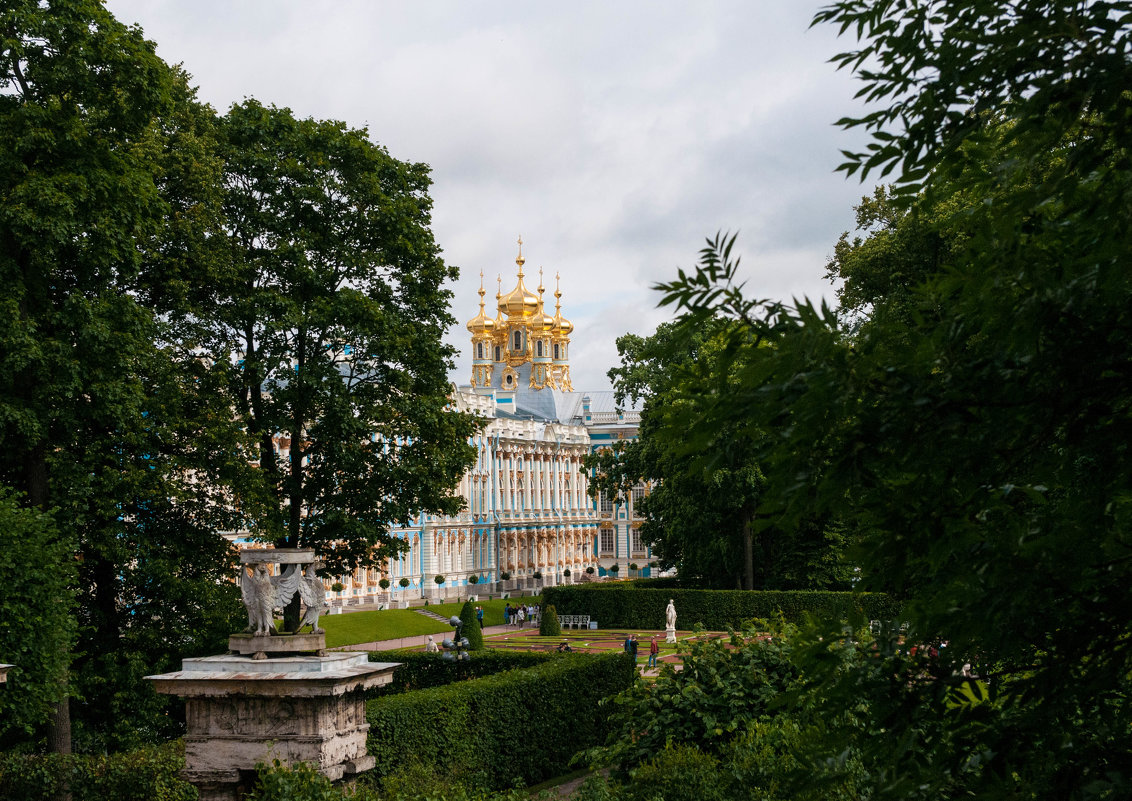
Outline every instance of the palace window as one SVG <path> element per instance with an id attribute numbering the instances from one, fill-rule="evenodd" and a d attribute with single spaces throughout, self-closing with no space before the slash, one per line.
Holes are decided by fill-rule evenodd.
<path id="1" fill-rule="evenodd" d="M 478 342 L 477 347 L 477 359 L 483 359 L 483 344 Z"/>
<path id="2" fill-rule="evenodd" d="M 642 486 L 632 487 L 631 495 L 634 508 L 636 504 L 648 494 L 647 490 L 648 489 Z"/>
<path id="3" fill-rule="evenodd" d="M 556 360 L 560 359 L 560 354 L 559 345 L 555 344 L 553 347 L 553 358 Z"/>
<path id="4" fill-rule="evenodd" d="M 495 361 L 501 361 L 501 346 L 495 346 Z"/>
<path id="5" fill-rule="evenodd" d="M 611 513 L 613 510 L 613 497 L 608 493 L 600 493 L 600 511 L 604 513 Z"/>
<path id="6" fill-rule="evenodd" d="M 543 342 L 540 340 L 536 340 L 536 355 L 541 358 L 543 355 Z"/>
<path id="7" fill-rule="evenodd" d="M 642 551 L 641 538 L 639 529 L 633 529 L 631 537 L 632 551 L 635 553 Z"/>
<path id="8" fill-rule="evenodd" d="M 512 350 L 517 351 L 521 349 L 521 332 L 517 330 L 514 333 L 513 342 L 513 346 Z"/>
<path id="9" fill-rule="evenodd" d="M 600 531 L 600 547 L 602 553 L 613 553 L 614 533 L 612 529 L 608 528 L 602 528 Z"/>

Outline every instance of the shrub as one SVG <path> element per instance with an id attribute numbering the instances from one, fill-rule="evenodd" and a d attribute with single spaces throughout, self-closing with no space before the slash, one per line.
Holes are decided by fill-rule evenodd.
<path id="1" fill-rule="evenodd" d="M 460 680 L 476 679 L 511 670 L 532 668 L 552 660 L 557 656 L 553 653 L 486 649 L 476 653 L 469 661 L 457 664 L 439 659 L 437 655 L 417 650 L 371 653 L 370 661 L 399 663 L 393 674 L 392 683 L 368 692 L 368 698 L 374 698 L 447 685 Z"/>
<path id="2" fill-rule="evenodd" d="M 617 653 L 600 655 L 582 654 L 551 655 L 542 665 L 521 671 L 509 671 L 477 680 L 371 700 L 366 706 L 370 728 L 368 747 L 377 762 L 372 774 L 379 779 L 396 772 L 401 765 L 417 762 L 433 766 L 458 781 L 483 787 L 499 788 L 538 783 L 559 774 L 576 752 L 604 741 L 607 731 L 607 712 L 598 702 L 630 686 L 637 678 L 633 664 Z"/>
<path id="3" fill-rule="evenodd" d="M 638 571 L 639 567 L 638 567 L 637 563 L 630 563 L 628 567 L 632 571 Z"/>
<path id="4" fill-rule="evenodd" d="M 590 575 L 594 574 L 595 570 L 593 566 L 590 566 L 586 567 L 585 572 Z"/>
<path id="5" fill-rule="evenodd" d="M 548 605 L 543 608 L 540 618 L 539 632 L 541 636 L 559 636 L 561 633 L 561 628 L 555 607 L 552 605 Z"/>
<path id="6" fill-rule="evenodd" d="M 434 581 L 438 586 L 443 584 L 446 578 L 442 575 L 434 575 Z"/>
<path id="7" fill-rule="evenodd" d="M 691 629 L 697 623 L 710 630 L 741 629 L 749 620 L 773 618 L 781 615 L 790 621 L 800 620 L 806 613 L 825 619 L 842 619 L 859 609 L 867 618 L 890 620 L 899 616 L 900 608 L 892 597 L 882 593 L 861 593 L 818 591 L 755 591 L 658 588 L 660 580 L 600 585 L 563 585 L 543 590 L 543 603 L 555 605 L 563 614 L 586 614 L 601 621 L 604 626 L 644 629 L 661 629 L 665 628 L 664 612 L 669 598 L 674 599 L 680 629 Z"/>
<path id="8" fill-rule="evenodd" d="M 563 570 L 563 576 L 568 578 L 571 574 L 571 569 L 567 568 Z"/>
<path id="9" fill-rule="evenodd" d="M 472 585 L 478 584 L 479 579 L 477 575 L 473 575 L 468 578 L 468 583 Z"/>
<path id="10" fill-rule="evenodd" d="M 620 569 L 619 564 L 615 563 L 609 567 L 607 572 L 613 573 L 614 574 L 618 573 Z"/>
<path id="11" fill-rule="evenodd" d="M 390 586 L 390 582 L 388 578 L 382 577 L 378 583 L 382 590 L 387 590 Z"/>
<path id="12" fill-rule="evenodd" d="M 178 773 L 184 766 L 183 745 L 178 742 L 110 755 L 32 755 L 0 752 L 0 801 L 51 801 L 62 796 L 64 784 L 68 786 L 72 801 L 102 801 L 109 798 L 118 801 L 194 801 L 197 797 L 196 789 L 178 777 Z"/>
<path id="13" fill-rule="evenodd" d="M 345 585 L 339 581 L 334 581 L 331 586 L 331 591 L 336 592 L 341 592 L 345 589 Z"/>
<path id="14" fill-rule="evenodd" d="M 542 578 L 542 572 L 539 570 L 535 570 L 532 575 L 533 578 L 537 580 Z"/>
<path id="15" fill-rule="evenodd" d="M 469 642 L 469 650 L 474 651 L 483 651 L 484 647 L 482 633 L 476 614 L 475 608 L 472 602 L 468 601 L 463 604 L 459 616 L 463 624 L 462 628 L 463 636 L 467 638 Z"/>
<path id="16" fill-rule="evenodd" d="M 507 571 L 502 571 L 500 574 L 500 579 L 504 581 L 510 580 L 511 574 Z"/>

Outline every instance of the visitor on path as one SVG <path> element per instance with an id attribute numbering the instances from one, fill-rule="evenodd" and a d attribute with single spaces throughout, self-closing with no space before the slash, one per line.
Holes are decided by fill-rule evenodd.
<path id="1" fill-rule="evenodd" d="M 657 639 L 655 635 L 650 639 L 649 656 L 647 667 L 650 668 L 655 668 L 657 665 L 657 658 L 659 651 Z"/>
<path id="2" fill-rule="evenodd" d="M 638 654 L 638 648 L 639 644 L 636 635 L 632 635 L 630 639 L 630 654 L 636 664 Z"/>
<path id="3" fill-rule="evenodd" d="M 623 649 L 626 654 L 630 654 L 632 646 L 632 639 L 631 635 L 627 634 L 625 640 L 623 644 Z"/>
<path id="4" fill-rule="evenodd" d="M 482 607 L 476 605 L 476 618 L 482 632 L 483 627 L 483 623 L 484 613 Z"/>
<path id="5" fill-rule="evenodd" d="M 562 643 L 558 645 L 556 650 L 559 652 L 572 652 L 572 649 L 567 640 L 563 639 Z"/>
<path id="6" fill-rule="evenodd" d="M 524 606 L 520 606 L 518 611 L 517 620 L 517 624 L 520 629 L 523 628 L 524 623 L 526 615 L 526 611 Z"/>
<path id="7" fill-rule="evenodd" d="M 505 606 L 504 612 L 505 618 L 505 625 L 510 625 L 511 621 L 512 611 L 509 601 Z"/>

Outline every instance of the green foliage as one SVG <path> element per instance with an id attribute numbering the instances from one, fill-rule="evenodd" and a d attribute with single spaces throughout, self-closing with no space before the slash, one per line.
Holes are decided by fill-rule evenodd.
<path id="1" fill-rule="evenodd" d="M 900 613 L 900 606 L 886 594 L 813 591 L 764 591 L 710 590 L 648 587 L 646 582 L 626 582 L 613 585 L 561 586 L 544 589 L 544 603 L 552 604 L 564 614 L 589 615 L 603 625 L 640 629 L 663 629 L 665 625 L 664 611 L 670 598 L 674 600 L 678 615 L 678 625 L 687 630 L 699 624 L 709 630 L 741 629 L 750 620 L 782 617 L 795 622 L 807 615 L 833 621 L 845 619 L 858 609 L 870 619 L 892 619 Z"/>
<path id="2" fill-rule="evenodd" d="M 724 744 L 748 731 L 768 715 L 779 696 L 792 690 L 800 675 L 781 636 L 771 639 L 751 632 L 745 637 L 733 635 L 728 643 L 718 639 L 694 640 L 680 648 L 682 670 L 676 671 L 667 663 L 654 683 L 638 683 L 615 698 L 610 719 L 611 731 L 605 744 L 586 753 L 592 766 L 618 765 L 624 771 L 673 744 L 689 745 L 706 753 L 718 753 Z"/>
<path id="3" fill-rule="evenodd" d="M 313 767 L 306 763 L 298 763 L 292 766 L 284 766 L 277 759 L 271 766 L 263 765 L 258 766 L 256 781 L 253 790 L 247 797 L 247 801 L 341 801 L 345 796 L 342 790 L 336 787 Z"/>
<path id="4" fill-rule="evenodd" d="M 371 142 L 367 131 L 335 122 L 296 118 L 290 111 L 249 100 L 233 106 L 221 121 L 225 214 L 223 236 L 230 250 L 230 268 L 200 300 L 201 318 L 217 362 L 229 365 L 227 398 L 257 442 L 260 469 L 270 498 L 266 512 L 252 523 L 254 535 L 287 547 L 315 547 L 333 575 L 357 566 L 378 565 L 407 546 L 389 531 L 422 510 L 454 514 L 462 502 L 452 491 L 474 453 L 467 440 L 480 424 L 473 416 L 449 410 L 447 372 L 453 352 L 440 338 L 453 319 L 448 310 L 455 270 L 443 263 L 429 227 L 431 203 L 427 165 L 402 163 Z M 278 433 L 289 439 L 289 459 L 278 458 L 272 437 Z"/>
<path id="5" fill-rule="evenodd" d="M 539 635 L 547 637 L 555 637 L 561 635 L 561 627 L 558 618 L 558 614 L 555 606 L 548 604 L 543 606 L 540 617 Z"/>
<path id="6" fill-rule="evenodd" d="M 411 582 L 408 577 L 403 577 L 399 580 L 398 584 L 403 588 L 410 586 Z"/>
<path id="7" fill-rule="evenodd" d="M 74 801 L 102 801 L 109 798 L 118 801 L 196 801 L 197 790 L 177 776 L 184 765 L 183 748 L 179 742 L 158 746 L 110 755 L 56 755 L 36 756 L 12 753 L 0 753 L 0 801 L 53 801 L 60 797 L 65 786 Z"/>
<path id="8" fill-rule="evenodd" d="M 370 723 L 369 752 L 378 759 L 374 772 L 380 778 L 395 772 L 399 766 L 415 762 L 436 766 L 454 781 L 485 788 L 507 788 L 520 782 L 529 785 L 557 775 L 577 750 L 602 742 L 606 734 L 605 716 L 599 708 L 600 699 L 623 690 L 636 679 L 634 667 L 620 654 L 599 655 L 556 655 L 540 666 L 441 687 L 379 698 L 367 703 L 367 716 Z M 515 732 L 524 732 L 517 741 Z"/>
<path id="9" fill-rule="evenodd" d="M 412 610 L 388 610 L 360 611 L 343 614 L 322 616 L 319 625 L 325 628 L 327 647 L 333 648 L 348 645 L 413 636 L 441 633 L 451 630 L 446 622 L 433 620 Z"/>
<path id="10" fill-rule="evenodd" d="M 412 650 L 370 653 L 370 661 L 393 661 L 399 663 L 389 684 L 381 688 L 371 691 L 371 697 L 376 697 L 447 685 L 460 680 L 482 678 L 506 671 L 529 668 L 541 665 L 553 659 L 554 653 L 486 649 L 478 652 L 467 662 L 455 663 L 441 659 L 439 654 Z"/>
<path id="11" fill-rule="evenodd" d="M 484 650 L 484 646 L 483 637 L 479 622 L 476 616 L 475 605 L 468 601 L 461 608 L 459 616 L 463 624 L 462 628 L 463 636 L 467 638 L 469 642 L 469 650 L 474 651 L 480 651 Z"/>
<path id="12" fill-rule="evenodd" d="M 72 557 L 74 545 L 61 536 L 51 516 L 32 509 L 20 508 L 14 492 L 0 485 L 0 574 L 6 577 L 0 590 L 0 662 L 14 664 L 0 693 L 0 743 L 9 745 L 30 736 L 47 721 L 55 705 L 65 696 L 69 661 L 66 657 L 75 639 L 75 626 L 72 614 L 76 571 Z"/>

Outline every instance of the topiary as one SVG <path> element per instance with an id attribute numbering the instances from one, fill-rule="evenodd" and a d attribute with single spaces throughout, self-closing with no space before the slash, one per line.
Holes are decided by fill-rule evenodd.
<path id="1" fill-rule="evenodd" d="M 378 583 L 382 590 L 386 590 L 390 587 L 390 582 L 388 578 L 382 577 Z"/>
<path id="2" fill-rule="evenodd" d="M 410 586 L 411 582 L 408 577 L 402 577 L 399 581 L 399 585 L 403 588 Z"/>
<path id="3" fill-rule="evenodd" d="M 500 574 L 500 580 L 506 581 L 511 578 L 511 574 L 507 571 L 502 571 Z"/>
<path id="4" fill-rule="evenodd" d="M 556 610 L 555 605 L 549 605 L 544 608 L 540 615 L 540 621 L 539 632 L 540 636 L 558 636 L 562 633 Z"/>
<path id="5" fill-rule="evenodd" d="M 478 584 L 479 579 L 477 575 L 473 575 L 468 578 L 468 583 L 474 585 Z"/>
<path id="6" fill-rule="evenodd" d="M 444 575 L 434 575 L 434 581 L 438 586 L 444 583 L 445 579 Z"/>
<path id="7" fill-rule="evenodd" d="M 482 633 L 476 614 L 476 610 L 472 602 L 468 601 L 463 604 L 459 616 L 463 624 L 462 630 L 463 636 L 467 638 L 469 642 L 469 650 L 479 651 L 484 649 Z"/>
<path id="8" fill-rule="evenodd" d="M 568 578 L 571 574 L 571 569 L 567 568 L 563 570 L 563 576 Z"/>
<path id="9" fill-rule="evenodd" d="M 590 566 L 586 567 L 585 572 L 590 575 L 594 574 L 595 570 L 593 566 Z"/>

